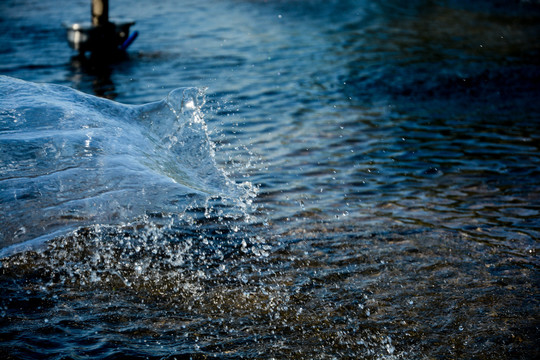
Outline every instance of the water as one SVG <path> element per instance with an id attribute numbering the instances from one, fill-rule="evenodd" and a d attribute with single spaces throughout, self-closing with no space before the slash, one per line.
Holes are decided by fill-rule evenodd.
<path id="1" fill-rule="evenodd" d="M 136 19 L 140 36 L 130 49 L 128 58 L 108 65 L 72 58 L 60 23 L 89 18 L 87 0 L 66 4 L 59 13 L 56 1 L 7 1 L 0 5 L 0 78 L 0 147 L 1 244 L 0 351 L 5 358 L 212 358 L 523 359 L 538 357 L 538 241 L 540 230 L 539 51 L 540 7 L 534 2 L 411 1 L 405 5 L 392 1 L 165 1 L 149 6 L 137 1 L 111 1 L 111 15 Z"/>
<path id="2" fill-rule="evenodd" d="M 77 92 L 66 87 L 37 85 L 0 77 L 3 114 L 1 143 L 4 151 L 0 160 L 3 171 L 3 185 L 0 194 L 4 208 L 3 228 L 0 232 L 5 254 L 30 242 L 38 243 L 88 224 L 111 224 L 125 221 L 152 213 L 176 213 L 205 206 L 209 199 L 217 197 L 247 203 L 251 194 L 232 183 L 215 164 L 213 150 L 200 109 L 201 91 L 191 88 L 174 90 L 164 100 L 140 106 L 126 106 Z"/>

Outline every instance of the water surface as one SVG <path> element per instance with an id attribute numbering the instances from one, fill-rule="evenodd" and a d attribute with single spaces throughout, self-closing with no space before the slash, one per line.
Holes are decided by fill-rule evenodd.
<path id="1" fill-rule="evenodd" d="M 2 260 L 0 310 L 0 352 L 9 358 L 119 358 L 315 358 L 526 359 L 538 357 L 538 240 L 540 233 L 539 44 L 540 7 L 532 2 L 475 1 L 412 1 L 405 5 L 395 1 L 163 1 L 156 5 L 122 0 L 111 2 L 111 15 L 136 19 L 140 35 L 126 58 L 108 65 L 74 57 L 66 43 L 61 23 L 90 17 L 86 0 L 65 5 L 60 13 L 55 1 L 7 1 L 0 4 L 0 72 L 3 76 L 0 103 Z"/>

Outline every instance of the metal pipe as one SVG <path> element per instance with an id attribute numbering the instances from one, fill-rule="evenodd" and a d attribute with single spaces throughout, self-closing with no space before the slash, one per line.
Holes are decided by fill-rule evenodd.
<path id="1" fill-rule="evenodd" d="M 95 26 L 105 25 L 109 23 L 109 17 L 108 13 L 109 7 L 109 0 L 92 0 L 91 10 L 92 14 L 92 25 Z"/>

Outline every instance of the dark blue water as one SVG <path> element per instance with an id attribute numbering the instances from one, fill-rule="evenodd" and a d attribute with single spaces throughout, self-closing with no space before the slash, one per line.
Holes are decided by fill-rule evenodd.
<path id="1" fill-rule="evenodd" d="M 109 63 L 77 58 L 67 44 L 62 23 L 89 20 L 89 1 L 70 2 L 6 0 L 0 4 L 0 252 L 0 354 L 5 358 L 93 358 L 432 359 L 528 359 L 538 357 L 538 240 L 540 236 L 540 42 L 540 7 L 536 2 L 466 1 L 254 1 L 229 0 L 148 2 L 111 0 L 110 16 L 134 19 L 140 35 L 125 58 Z"/>

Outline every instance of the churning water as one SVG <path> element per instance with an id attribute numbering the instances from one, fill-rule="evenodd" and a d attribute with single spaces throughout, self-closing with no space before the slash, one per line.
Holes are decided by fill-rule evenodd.
<path id="1" fill-rule="evenodd" d="M 134 18 L 140 35 L 126 58 L 107 64 L 71 56 L 61 23 L 89 19 L 89 1 L 75 1 L 59 10 L 57 0 L 4 1 L 0 5 L 0 354 L 5 358 L 291 359 L 526 359 L 538 357 L 540 194 L 540 43 L 540 6 L 534 2 L 474 1 L 389 1 L 256 0 L 111 1 L 111 16 Z"/>
<path id="2" fill-rule="evenodd" d="M 41 242 L 88 224 L 112 224 L 125 221 L 152 213 L 175 213 L 206 206 L 209 200 L 216 197 L 240 201 L 250 197 L 226 177 L 215 165 L 213 150 L 200 109 L 200 91 L 194 88 L 180 89 L 171 92 L 164 100 L 140 106 L 125 106 L 59 86 L 30 84 L 0 76 L 2 116 L 2 155 L 0 159 L 3 181 L 0 192 L 3 208 L 3 226 L 1 230 L 3 253 L 27 246 L 28 241 Z"/>

